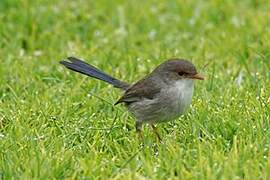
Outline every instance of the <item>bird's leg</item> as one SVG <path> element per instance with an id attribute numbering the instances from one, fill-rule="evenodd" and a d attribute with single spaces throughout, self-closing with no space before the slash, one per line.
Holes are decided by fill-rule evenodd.
<path id="1" fill-rule="evenodd" d="M 153 130 L 153 131 L 156 135 L 160 143 L 162 140 L 160 134 L 159 134 L 157 129 L 152 123 L 151 126 Z"/>
<path id="2" fill-rule="evenodd" d="M 142 129 L 141 131 L 142 127 L 142 122 L 136 121 L 136 131 L 141 142 L 142 140 L 143 142 Z"/>

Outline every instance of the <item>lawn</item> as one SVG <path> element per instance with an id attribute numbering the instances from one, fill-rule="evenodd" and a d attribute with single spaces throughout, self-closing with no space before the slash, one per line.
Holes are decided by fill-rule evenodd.
<path id="1" fill-rule="evenodd" d="M 96 1 L 46 0 L 0 0 L 0 179 L 149 179 L 270 179 L 270 4 L 268 0 L 225 1 L 221 0 L 203 1 L 154 1 L 118 0 L 112 1 L 100 0 Z M 167 59 L 175 57 L 189 59 L 196 65 L 198 70 L 206 77 L 205 81 L 196 82 L 192 105 L 186 114 L 173 122 L 157 125 L 163 139 L 160 144 L 149 127 L 144 126 L 144 147 L 136 135 L 133 118 L 129 115 L 123 105 L 112 106 L 123 93 L 104 83 L 70 71 L 61 66 L 58 62 L 68 56 L 79 57 L 113 75 L 128 82 L 134 82 L 150 72 L 156 66 Z"/>

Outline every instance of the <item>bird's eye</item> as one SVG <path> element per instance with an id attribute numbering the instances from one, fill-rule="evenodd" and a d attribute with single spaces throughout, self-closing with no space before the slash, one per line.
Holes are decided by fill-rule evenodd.
<path id="1" fill-rule="evenodd" d="M 183 72 L 178 72 L 178 75 L 181 76 L 185 75 L 185 73 Z"/>

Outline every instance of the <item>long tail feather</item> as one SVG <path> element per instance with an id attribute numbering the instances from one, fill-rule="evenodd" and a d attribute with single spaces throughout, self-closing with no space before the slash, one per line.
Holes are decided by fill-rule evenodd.
<path id="1" fill-rule="evenodd" d="M 68 57 L 67 60 L 64 60 L 60 61 L 60 63 L 69 69 L 86 75 L 92 77 L 106 82 L 113 85 L 114 87 L 122 89 L 127 89 L 129 86 L 129 84 L 119 80 L 107 74 L 95 67 L 81 60 L 74 57 Z"/>

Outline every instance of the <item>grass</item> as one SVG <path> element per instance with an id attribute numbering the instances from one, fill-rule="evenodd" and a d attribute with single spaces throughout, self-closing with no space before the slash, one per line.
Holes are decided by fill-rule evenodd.
<path id="1" fill-rule="evenodd" d="M 104 179 L 108 178 L 121 179 L 141 179 L 145 178 L 160 179 L 270 179 L 270 70 L 270 33 L 269 29 L 270 15 L 270 5 L 267 0 L 217 1 L 126 1 L 121 0 L 111 1 L 101 1 L 0 0 L 0 156 L 0 179 Z M 122 93 L 103 83 L 69 71 L 58 64 L 59 60 L 72 55 L 83 58 L 92 64 L 121 79 L 132 82 L 142 77 L 167 58 L 178 57 L 192 60 L 207 79 L 203 82 L 197 82 L 192 105 L 186 115 L 172 122 L 158 126 L 163 138 L 163 143 L 159 144 L 150 128 L 144 127 L 145 147 L 141 146 L 135 132 L 134 121 L 122 106 L 112 106 Z"/>

